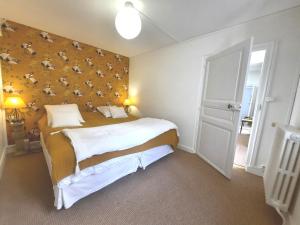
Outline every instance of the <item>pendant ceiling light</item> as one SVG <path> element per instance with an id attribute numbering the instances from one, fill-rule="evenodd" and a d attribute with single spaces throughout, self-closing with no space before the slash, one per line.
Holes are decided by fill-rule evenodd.
<path id="1" fill-rule="evenodd" d="M 125 2 L 125 4 L 123 8 L 119 11 L 115 19 L 115 25 L 116 29 L 121 36 L 126 39 L 133 39 L 138 36 L 141 30 L 141 19 L 138 11 L 136 10 L 131 2 Z"/>

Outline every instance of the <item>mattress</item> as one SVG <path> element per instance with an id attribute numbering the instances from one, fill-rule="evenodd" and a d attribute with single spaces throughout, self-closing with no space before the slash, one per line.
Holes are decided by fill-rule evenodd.
<path id="1" fill-rule="evenodd" d="M 50 156 L 51 161 L 48 166 L 52 181 L 54 185 L 58 184 L 61 180 L 74 174 L 76 163 L 75 154 L 69 139 L 60 133 L 50 134 L 61 130 L 64 128 L 52 128 L 47 125 L 47 118 L 45 114 L 38 122 L 43 139 L 43 143 L 47 152 L 43 154 Z M 145 151 L 145 150 L 152 149 L 159 146 L 168 145 L 172 146 L 174 150 L 178 142 L 178 139 L 176 130 L 170 130 L 143 144 L 126 150 L 105 153 L 100 155 L 94 156 L 79 163 L 80 171 L 85 169 L 115 158 Z M 98 113 L 84 112 L 82 114 L 86 122 L 85 122 L 83 127 L 89 127 L 105 125 L 126 122 L 138 119 L 132 116 L 119 119 L 105 118 Z"/>

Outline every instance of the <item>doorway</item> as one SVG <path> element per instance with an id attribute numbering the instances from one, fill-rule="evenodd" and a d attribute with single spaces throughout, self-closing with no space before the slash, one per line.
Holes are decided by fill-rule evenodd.
<path id="1" fill-rule="evenodd" d="M 234 165 L 246 167 L 247 161 L 247 157 L 249 146 L 249 141 L 256 137 L 255 129 L 253 129 L 253 125 L 259 117 L 259 111 L 261 110 L 261 106 L 258 101 L 260 94 L 264 92 L 265 85 L 263 84 L 266 79 L 263 79 L 264 75 L 264 69 L 266 54 L 267 49 L 263 49 L 255 50 L 255 45 L 251 54 L 250 62 L 248 68 L 245 85 L 241 107 L 240 118 L 239 124 L 240 123 L 238 135 L 237 134 L 236 148 L 234 160 Z"/>

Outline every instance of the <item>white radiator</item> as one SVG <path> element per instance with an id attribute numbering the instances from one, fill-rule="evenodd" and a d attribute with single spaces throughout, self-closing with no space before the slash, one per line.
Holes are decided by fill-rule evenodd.
<path id="1" fill-rule="evenodd" d="M 277 128 L 271 154 L 268 162 L 266 168 L 264 175 L 264 183 L 266 196 L 266 200 L 268 204 L 283 212 L 288 212 L 300 171 L 300 131 L 292 127 L 288 126 L 282 127 Z"/>

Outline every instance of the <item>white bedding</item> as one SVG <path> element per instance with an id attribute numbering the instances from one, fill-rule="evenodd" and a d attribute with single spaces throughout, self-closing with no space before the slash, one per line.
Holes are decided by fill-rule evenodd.
<path id="1" fill-rule="evenodd" d="M 107 152 L 123 150 L 127 149 L 143 144 L 152 139 L 169 130 L 173 129 L 177 130 L 177 126 L 173 123 L 169 121 L 161 119 L 147 118 L 142 118 L 134 121 L 117 124 L 88 128 L 64 129 L 61 131 L 70 139 L 73 146 L 76 157 L 77 163 L 76 171 L 78 172 L 79 168 L 78 164 L 79 162 L 95 155 L 99 155 Z"/>
<path id="2" fill-rule="evenodd" d="M 70 208 L 74 203 L 90 194 L 95 192 L 125 176 L 136 171 L 140 167 L 144 169 L 152 163 L 173 152 L 172 148 L 168 145 L 164 145 L 141 152 L 123 156 L 112 159 L 91 167 L 84 169 L 77 174 L 71 175 L 60 181 L 57 185 L 53 186 L 55 199 L 54 205 L 57 209 L 66 208 Z M 45 145 L 43 137 L 41 132 L 41 143 L 42 147 L 50 174 L 51 174 L 51 158 Z"/>
<path id="3" fill-rule="evenodd" d="M 54 188 L 55 196 L 55 205 L 57 209 L 61 209 L 63 207 L 66 209 L 71 207 L 74 203 L 83 198 L 103 188 L 121 178 L 129 174 L 136 172 L 139 167 L 139 160 L 137 155 L 127 155 L 124 157 L 116 158 L 99 164 L 95 166 L 87 168 L 83 170 L 77 175 L 72 175 L 65 178 L 52 188 Z"/>

